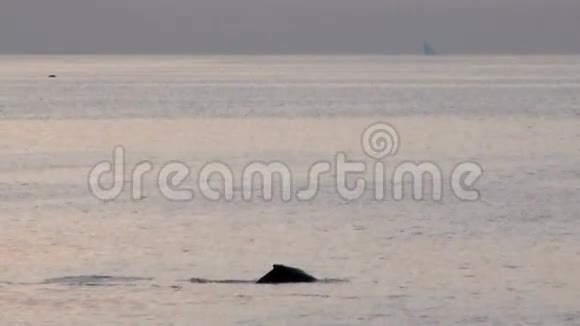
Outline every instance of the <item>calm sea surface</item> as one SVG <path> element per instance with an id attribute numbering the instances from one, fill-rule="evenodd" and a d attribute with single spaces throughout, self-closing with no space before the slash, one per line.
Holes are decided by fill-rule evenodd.
<path id="1" fill-rule="evenodd" d="M 335 57 L 0 56 L 0 325 L 354 325 L 580 325 L 580 57 Z M 333 170 L 321 179 L 318 196 L 308 201 L 272 199 L 243 201 L 239 182 L 244 167 L 253 161 L 282 162 L 291 169 L 295 190 L 307 187 L 309 167 L 319 161 L 333 162 L 337 152 L 367 163 L 365 196 L 350 202 L 337 195 Z M 433 162 L 442 172 L 443 200 L 394 200 L 389 187 L 383 200 L 372 198 L 378 186 L 372 173 L 376 160 L 364 154 L 360 134 L 375 121 L 391 123 L 400 137 L 399 152 L 385 159 L 387 185 L 393 182 L 393 172 L 401 162 Z M 115 146 L 126 148 L 125 191 L 115 201 L 101 202 L 90 194 L 87 174 L 99 162 L 111 159 Z M 340 279 L 344 282 L 273 286 L 185 282 L 189 278 L 255 280 L 268 271 L 275 262 L 300 267 L 320 278 Z M 206 163 L 216 161 L 229 165 L 235 177 L 234 200 L 214 202 L 204 198 L 197 184 L 197 174 Z M 164 163 L 178 161 L 188 166 L 192 172 L 180 187 L 193 190 L 193 200 L 169 201 L 160 193 L 156 177 Z M 466 161 L 478 163 L 485 172 L 475 185 L 482 198 L 471 203 L 454 197 L 450 179 L 455 165 Z M 131 200 L 131 171 L 141 161 L 149 161 L 154 169 L 143 178 L 144 198 Z M 86 275 L 128 277 L 110 281 L 46 280 Z"/>

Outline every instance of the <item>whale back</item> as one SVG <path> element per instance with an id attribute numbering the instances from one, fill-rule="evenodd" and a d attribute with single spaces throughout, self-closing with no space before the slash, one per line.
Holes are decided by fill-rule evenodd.
<path id="1" fill-rule="evenodd" d="M 258 284 L 271 284 L 294 283 L 310 283 L 318 281 L 316 278 L 308 274 L 302 270 L 297 268 L 277 264 L 273 265 L 273 269 L 257 281 Z"/>

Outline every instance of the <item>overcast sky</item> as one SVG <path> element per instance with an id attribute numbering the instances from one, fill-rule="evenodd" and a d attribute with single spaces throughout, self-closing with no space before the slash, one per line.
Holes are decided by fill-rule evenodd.
<path id="1" fill-rule="evenodd" d="M 314 53 L 416 53 L 421 50 L 423 41 L 430 41 L 440 53 L 580 53 L 580 0 L 0 0 L 0 52 L 7 53 Z"/>

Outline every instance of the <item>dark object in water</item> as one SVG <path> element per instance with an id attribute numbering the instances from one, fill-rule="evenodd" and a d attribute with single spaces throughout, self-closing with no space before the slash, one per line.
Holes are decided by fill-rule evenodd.
<path id="1" fill-rule="evenodd" d="M 256 282 L 258 284 L 271 284 L 294 283 L 310 283 L 318 281 L 316 278 L 297 268 L 281 265 L 275 264 L 270 272 L 265 275 Z"/>
<path id="2" fill-rule="evenodd" d="M 48 78 L 56 78 L 57 76 L 53 74 L 51 75 L 49 75 Z"/>

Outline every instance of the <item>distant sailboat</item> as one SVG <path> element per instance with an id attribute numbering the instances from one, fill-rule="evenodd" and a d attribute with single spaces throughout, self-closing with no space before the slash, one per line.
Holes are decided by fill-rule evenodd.
<path id="1" fill-rule="evenodd" d="M 437 55 L 437 54 L 434 48 L 430 43 L 426 42 L 423 45 L 423 47 L 424 55 L 431 56 Z"/>

